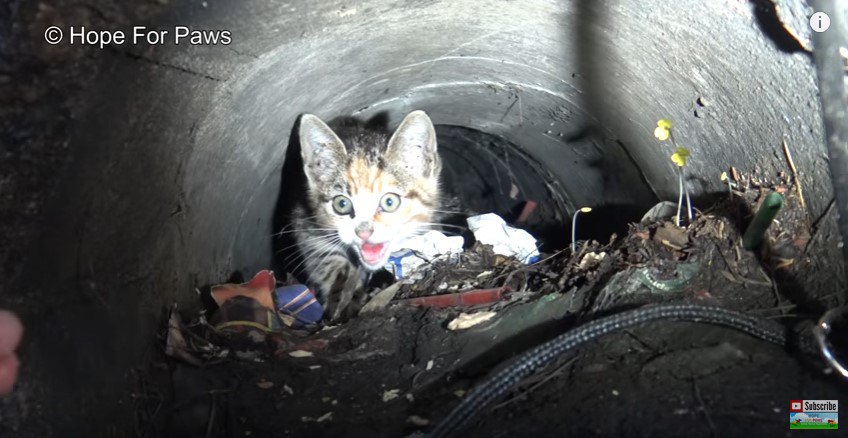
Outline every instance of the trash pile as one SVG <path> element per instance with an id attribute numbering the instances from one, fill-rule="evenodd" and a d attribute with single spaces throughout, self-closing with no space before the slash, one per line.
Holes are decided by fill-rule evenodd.
<path id="1" fill-rule="evenodd" d="M 782 318 L 805 310 L 786 295 L 805 282 L 827 281 L 827 261 L 811 260 L 807 246 L 828 236 L 817 220 L 812 229 L 799 199 L 780 185 L 745 189 L 741 183 L 726 197 L 677 226 L 678 203 L 659 203 L 620 236 L 613 235 L 608 242 L 585 241 L 553 253 L 540 253 L 532 236 L 489 214 L 470 218 L 467 238 L 432 232 L 404 243 L 406 248 L 393 254 L 386 268 L 395 282 L 375 289 L 357 317 L 335 327 L 322 322 L 322 308 L 308 288 L 293 281 L 279 281 L 271 271 L 262 271 L 246 283 L 216 285 L 204 293 L 212 304 L 206 312 L 182 316 L 173 308 L 168 321 L 164 366 L 152 367 L 142 389 L 145 413 L 166 412 L 183 424 L 196 421 L 199 433 L 224 424 L 226 416 L 192 418 L 182 403 L 209 403 L 245 422 L 238 429 L 262 436 L 257 430 L 303 433 L 346 435 L 363 424 L 380 424 L 379 435 L 400 436 L 431 426 L 491 368 L 574 324 L 650 303 L 672 302 L 714 305 L 768 318 Z M 598 409 L 597 387 L 625 392 L 597 371 L 624 341 L 610 339 L 610 352 L 600 351 L 575 365 L 583 374 L 575 378 L 558 366 L 518 384 L 519 393 L 544 390 L 549 383 L 559 388 L 586 387 L 574 406 L 591 403 Z M 666 331 L 641 333 L 635 350 L 627 349 L 626 360 L 638 359 L 635 370 L 660 367 L 662 376 L 679 369 L 676 361 L 652 364 L 654 348 L 639 352 L 639 345 L 673 345 L 670 356 L 687 354 L 692 339 L 669 339 Z M 773 222 L 752 228 L 758 213 L 769 206 L 774 193 L 782 195 L 784 207 Z M 175 388 L 172 405 L 160 408 L 157 394 Z M 757 234 L 762 246 L 755 250 L 746 250 L 745 237 Z M 527 405 L 528 412 L 548 410 L 546 398 Z M 581 210 L 581 221 L 593 220 L 591 211 Z M 493 419 L 489 433 L 503 426 Z M 191 411 L 210 412 L 208 404 Z M 209 401 L 208 391 L 218 391 Z"/>
<path id="2" fill-rule="evenodd" d="M 241 284 L 223 284 L 212 286 L 210 294 L 218 308 L 208 320 L 205 311 L 188 324 L 183 324 L 176 308 L 172 309 L 169 318 L 165 351 L 167 355 L 197 366 L 217 363 L 230 358 L 253 361 L 261 361 L 268 355 L 278 356 L 296 351 L 306 351 L 324 347 L 324 342 L 304 338 L 308 331 L 294 329 L 314 329 L 320 322 L 323 315 L 323 308 L 306 286 L 296 284 L 277 287 L 277 281 L 272 271 L 264 270 L 258 273 L 248 282 Z"/>
<path id="3" fill-rule="evenodd" d="M 439 261 L 458 262 L 458 255 L 463 252 L 464 240 L 462 236 L 449 236 L 437 231 L 430 231 L 424 234 L 407 239 L 401 243 L 402 249 L 392 254 L 387 270 L 391 271 L 397 279 L 417 280 L 422 278 L 422 267 Z M 468 229 L 473 232 L 476 242 L 485 245 L 490 245 L 493 253 L 505 257 L 512 257 L 526 265 L 539 260 L 539 253 L 536 246 L 536 239 L 526 231 L 509 226 L 502 218 L 495 214 L 491 213 L 467 218 Z"/>
<path id="4" fill-rule="evenodd" d="M 165 354 L 195 365 L 216 363 L 231 358 L 253 361 L 324 348 L 326 341 L 308 337 L 322 328 L 323 309 L 312 290 L 305 285 L 293 283 L 280 285 L 272 270 L 262 270 L 249 281 L 241 284 L 221 284 L 212 286 L 208 294 L 218 308 L 208 318 L 205 310 L 189 323 L 183 323 L 176 309 L 172 309 L 169 319 Z M 506 285 L 488 288 L 479 287 L 503 278 L 499 273 L 537 262 L 540 256 L 536 246 L 536 239 L 526 231 L 509 226 L 501 217 L 491 213 L 467 218 L 468 225 L 477 241 L 471 249 L 464 250 L 465 239 L 461 236 L 449 236 L 435 230 L 404 240 L 401 250 L 393 252 L 385 269 L 393 274 L 397 282 L 375 294 L 362 311 L 366 313 L 381 309 L 398 297 L 398 304 L 441 308 L 479 305 L 500 302 L 511 289 Z M 475 324 L 493 317 L 493 313 L 486 318 L 472 317 Z M 467 321 L 453 325 L 459 329 L 471 326 Z"/>
<path id="5" fill-rule="evenodd" d="M 336 326 L 325 324 L 321 306 L 310 289 L 292 279 L 280 282 L 270 270 L 261 271 L 246 283 L 217 285 L 202 294 L 208 308 L 186 320 L 173 308 L 168 319 L 165 354 L 170 358 L 150 371 L 164 383 L 146 386 L 154 378 L 145 377 L 140 403 L 150 423 L 164 409 L 159 394 L 173 391 L 171 420 L 194 425 L 198 436 L 226 424 L 229 435 L 269 436 L 306 434 L 347 435 L 367 424 L 367 435 L 407 436 L 447 416 L 459 397 L 463 399 L 479 378 L 524 351 L 580 323 L 653 303 L 706 304 L 774 319 L 817 312 L 817 306 L 834 306 L 837 294 L 810 296 L 802 291 L 829 291 L 841 280 L 829 257 L 838 257 L 839 249 L 826 243 L 834 239 L 833 200 L 824 211 L 806 206 L 795 170 L 784 144 L 792 173 L 779 172 L 775 178 L 758 169 L 747 175 L 732 167 L 720 176 L 727 189 L 708 210 L 697 210 L 690 202 L 684 170 L 689 151 L 677 145 L 672 156 L 680 183 L 678 202 L 660 202 L 607 242 L 577 242 L 577 222 L 599 219 L 602 210 L 586 206 L 573 211 L 570 246 L 553 253 L 540 253 L 534 237 L 492 213 L 466 218 L 469 233 L 458 236 L 432 231 L 407 239 L 384 266 L 390 282 L 373 288 L 359 316 Z M 658 391 L 652 397 L 677 397 L 718 369 L 738 367 L 736 381 L 749 382 L 763 376 L 752 388 L 768 384 L 773 366 L 770 353 L 746 355 L 730 344 L 701 345 L 703 332 L 662 328 L 604 341 L 594 354 L 580 354 L 518 383 L 515 396 L 494 407 L 478 433 L 495 436 L 514 424 L 513 415 L 555 419 L 565 406 L 573 412 L 595 412 L 609 407 L 608 393 L 633 406 L 643 402 L 645 388 Z M 672 141 L 670 122 L 660 121 L 655 136 Z M 524 224 L 536 205 L 530 200 L 515 223 Z M 749 373 L 747 363 L 762 359 L 764 372 Z M 728 333 L 711 331 L 713 338 L 724 340 Z M 715 381 L 714 392 L 723 395 L 722 381 Z M 532 400 L 531 391 L 550 392 Z M 272 367 L 255 364 L 277 358 Z M 607 422 L 601 419 L 594 427 L 600 432 Z M 798 374 L 784 365 L 785 376 Z M 227 366 L 203 367 L 225 361 Z M 608 374 L 624 370 L 613 380 Z"/>
<path id="6" fill-rule="evenodd" d="M 668 300 L 688 299 L 716 304 L 730 304 L 741 310 L 780 306 L 773 279 L 756 256 L 744 249 L 739 206 L 759 205 L 770 192 L 743 192 L 696 216 L 685 228 L 673 221 L 677 205 L 666 202 L 657 204 L 620 240 L 614 234 L 607 244 L 591 241 L 544 256 L 537 249 L 536 240 L 529 232 L 509 226 L 502 218 L 492 213 L 466 218 L 475 242 L 468 247 L 464 238 L 433 231 L 410 238 L 389 259 L 385 269 L 394 275 L 395 282 L 384 288 L 374 290 L 360 314 L 376 313 L 390 306 L 409 306 L 451 310 L 458 308 L 482 311 L 451 316 L 457 320 L 445 325 L 448 329 L 463 328 L 493 320 L 498 312 L 540 299 L 568 296 L 572 308 L 588 315 L 616 307 Z M 208 318 L 206 311 L 184 324 L 174 310 L 169 321 L 166 354 L 196 365 L 212 363 L 231 358 L 253 361 L 321 350 L 328 344 L 327 327 L 322 324 L 323 309 L 311 290 L 302 284 L 278 282 L 273 272 L 265 270 L 246 283 L 214 285 L 209 293 L 217 308 Z M 785 241 L 784 235 L 800 235 L 792 221 L 761 229 L 777 244 L 772 252 L 781 256 L 779 268 L 788 268 L 809 239 Z M 752 288 L 763 288 L 764 293 L 750 293 Z M 794 256 L 787 253 L 786 246 L 794 249 Z M 716 282 L 728 283 L 717 289 Z"/>

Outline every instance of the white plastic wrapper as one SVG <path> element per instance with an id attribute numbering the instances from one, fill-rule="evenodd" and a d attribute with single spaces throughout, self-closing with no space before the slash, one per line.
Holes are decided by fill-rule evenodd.
<path id="1" fill-rule="evenodd" d="M 492 246 L 495 253 L 505 256 L 512 256 L 526 264 L 536 262 L 540 255 L 536 246 L 536 239 L 527 231 L 509 226 L 502 218 L 493 213 L 466 218 L 469 228 L 474 234 L 477 241 Z"/>
<path id="2" fill-rule="evenodd" d="M 677 202 L 663 201 L 653 206 L 642 218 L 640 222 L 643 224 L 647 224 L 654 221 L 661 220 L 666 220 L 675 216 L 677 212 Z"/>
<path id="3" fill-rule="evenodd" d="M 422 265 L 439 257 L 454 254 L 460 254 L 463 250 L 464 240 L 462 236 L 449 236 L 437 231 L 429 231 L 424 234 L 405 239 L 401 244 L 402 249 L 393 253 L 389 259 L 386 269 L 394 273 L 396 278 L 409 278 Z"/>

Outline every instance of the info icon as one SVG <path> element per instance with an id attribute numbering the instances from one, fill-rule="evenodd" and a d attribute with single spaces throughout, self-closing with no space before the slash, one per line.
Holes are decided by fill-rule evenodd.
<path id="1" fill-rule="evenodd" d="M 790 403 L 790 412 L 803 412 L 803 401 L 801 400 L 791 400 Z"/>

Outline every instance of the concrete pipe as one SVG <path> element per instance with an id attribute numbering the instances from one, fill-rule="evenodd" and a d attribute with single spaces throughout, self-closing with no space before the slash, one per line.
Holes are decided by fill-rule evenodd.
<path id="1" fill-rule="evenodd" d="M 61 179 L 40 240 L 27 260 L 23 281 L 45 308 L 42 325 L 28 328 L 33 347 L 25 355 L 32 376 L 46 381 L 42 406 L 54 434 L 64 430 L 126 431 L 133 414 L 128 395 L 134 367 L 155 342 L 163 308 L 175 302 L 185 308 L 197 307 L 195 287 L 274 265 L 272 235 L 277 224 L 287 148 L 297 116 L 308 111 L 327 119 L 348 115 L 394 127 L 406 113 L 419 108 L 428 112 L 437 126 L 448 172 L 468 204 L 509 214 L 523 200 L 539 201 L 541 214 L 531 228 L 552 249 L 569 241 L 567 224 L 574 209 L 590 205 L 598 211 L 587 223 L 587 237 L 605 238 L 661 200 L 677 199 L 677 181 L 669 150 L 652 136 L 658 118 L 674 120 L 677 139 L 692 151 L 688 182 L 697 200 L 726 190 L 718 175 L 731 167 L 770 174 L 788 170 L 780 145 L 790 144 L 805 187 L 811 217 L 822 215 L 831 198 L 814 68 L 800 36 L 785 30 L 770 2 L 637 0 L 612 2 L 479 0 L 472 2 L 440 1 L 317 0 L 306 3 L 256 0 L 238 2 L 194 2 L 168 9 L 148 27 L 158 29 L 229 30 L 231 44 L 125 44 L 104 50 L 97 93 L 92 93 L 72 138 L 73 161 Z M 514 184 L 520 195 L 509 196 Z"/>

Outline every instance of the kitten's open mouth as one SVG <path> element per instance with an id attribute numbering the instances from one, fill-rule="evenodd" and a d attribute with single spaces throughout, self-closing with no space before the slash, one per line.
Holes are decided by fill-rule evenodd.
<path id="1" fill-rule="evenodd" d="M 359 247 L 361 256 L 364 262 L 369 265 L 373 266 L 381 264 L 386 253 L 387 247 L 386 243 L 373 244 L 365 242 Z"/>

